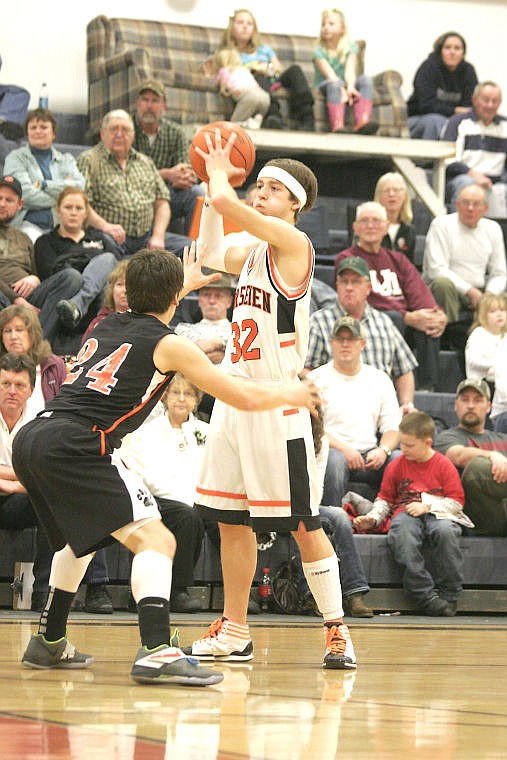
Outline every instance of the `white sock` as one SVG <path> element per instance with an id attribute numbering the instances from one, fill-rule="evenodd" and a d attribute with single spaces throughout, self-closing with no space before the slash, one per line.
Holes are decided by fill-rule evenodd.
<path id="1" fill-rule="evenodd" d="M 164 554 L 153 550 L 144 550 L 135 555 L 132 562 L 131 575 L 131 587 L 133 596 L 137 604 L 142 599 L 146 597 L 157 597 L 169 600 L 172 580 L 172 569 L 173 563 L 171 558 Z"/>
<path id="2" fill-rule="evenodd" d="M 317 604 L 319 610 L 324 618 L 324 622 L 338 620 L 343 618 L 342 593 L 340 580 L 338 559 L 336 553 L 326 558 L 310 563 L 302 563 L 304 574 L 311 592 Z"/>
<path id="3" fill-rule="evenodd" d="M 93 554 L 89 554 L 79 558 L 77 558 L 69 545 L 66 545 L 63 549 L 56 552 L 53 556 L 49 581 L 49 587 L 72 593 L 76 592 L 89 564 L 93 558 Z"/>

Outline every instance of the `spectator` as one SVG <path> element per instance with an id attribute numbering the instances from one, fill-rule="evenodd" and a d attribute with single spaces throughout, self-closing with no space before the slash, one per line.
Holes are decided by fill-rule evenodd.
<path id="1" fill-rule="evenodd" d="M 325 433 L 329 441 L 329 452 L 324 482 L 323 504 L 341 506 L 343 496 L 349 489 L 350 482 L 366 484 L 376 493 L 381 481 L 383 471 L 399 442 L 398 427 L 401 416 L 393 384 L 382 371 L 362 363 L 361 356 L 365 346 L 360 323 L 351 317 L 346 316 L 339 319 L 334 326 L 331 339 L 333 360 L 307 375 L 318 388 L 322 401 Z"/>
<path id="2" fill-rule="evenodd" d="M 58 324 L 56 305 L 61 299 L 71 298 L 80 288 L 80 275 L 72 269 L 64 269 L 42 281 L 37 276 L 32 242 L 26 234 L 10 225 L 15 216 L 23 208 L 22 190 L 20 182 L 9 174 L 0 178 L 0 249 L 2 254 L 0 258 L 0 305 L 4 307 L 12 303 L 33 308 L 38 312 L 45 338 L 51 341 L 56 335 Z"/>
<path id="3" fill-rule="evenodd" d="M 257 129 L 261 126 L 263 118 L 269 109 L 270 103 L 270 94 L 261 87 L 249 69 L 242 65 L 239 51 L 235 48 L 225 48 L 216 52 L 214 58 L 215 75 L 222 95 L 233 100 L 236 105 L 230 118 L 231 122 L 239 122 L 241 126 L 250 129 Z"/>
<path id="4" fill-rule="evenodd" d="M 368 265 L 372 287 L 368 300 L 373 307 L 388 313 L 400 331 L 407 334 L 408 340 L 414 346 L 419 363 L 418 374 L 418 385 L 419 389 L 434 390 L 439 381 L 439 339 L 447 323 L 446 315 L 438 306 L 428 287 L 415 267 L 403 254 L 382 247 L 382 241 L 389 225 L 385 209 L 380 203 L 368 202 L 358 206 L 353 227 L 359 242 L 354 246 L 341 252 L 336 259 L 335 268 L 344 257 L 357 256 L 363 259 Z"/>
<path id="5" fill-rule="evenodd" d="M 337 267 L 336 288 L 338 298 L 333 306 L 319 310 L 310 316 L 309 349 L 305 364 L 307 369 L 314 369 L 328 362 L 331 358 L 331 346 L 330 341 L 334 324 L 340 317 L 349 315 L 360 322 L 363 335 L 366 342 L 363 354 L 364 363 L 383 371 L 392 378 L 397 391 L 401 409 L 404 413 L 413 409 L 414 391 L 414 380 L 413 371 L 417 366 L 417 361 L 392 321 L 386 314 L 371 307 L 367 301 L 372 288 L 368 266 L 360 257 L 346 257 Z"/>
<path id="6" fill-rule="evenodd" d="M 452 616 L 456 614 L 457 602 L 463 586 L 463 558 L 459 543 L 462 531 L 461 526 L 473 527 L 462 511 L 464 496 L 458 473 L 446 458 L 431 447 L 436 425 L 431 417 L 423 412 L 413 412 L 404 417 L 400 425 L 402 455 L 388 466 L 383 477 L 380 491 L 371 511 L 354 519 L 355 526 L 360 530 L 373 528 L 387 518 L 391 518 L 387 541 L 395 560 L 403 568 L 403 586 L 424 614 L 432 616 Z M 428 570 L 422 551 L 423 545 L 430 546 L 434 567 L 433 576 Z"/>
<path id="7" fill-rule="evenodd" d="M 436 440 L 435 448 L 447 456 L 460 472 L 465 495 L 465 511 L 475 525 L 474 535 L 499 536 L 507 536 L 507 435 L 486 429 L 486 420 L 491 408 L 489 387 L 486 381 L 467 378 L 459 383 L 456 393 L 455 409 L 458 420 L 458 426 L 440 432 Z"/>
<path id="8" fill-rule="evenodd" d="M 133 117 L 135 132 L 133 147 L 138 151 L 148 156 L 154 163 L 162 179 L 168 187 L 170 195 L 170 207 L 171 213 L 169 230 L 174 233 L 179 232 L 178 224 L 183 223 L 183 235 L 188 235 L 192 221 L 197 196 L 206 194 L 189 162 L 189 141 L 181 125 L 164 117 L 166 110 L 165 87 L 160 81 L 151 79 L 142 84 L 138 91 L 136 102 L 136 110 Z"/>
<path id="9" fill-rule="evenodd" d="M 90 208 L 86 194 L 79 188 L 68 186 L 59 194 L 56 209 L 60 223 L 51 231 L 38 238 L 34 247 L 36 267 L 42 280 L 63 269 L 71 268 L 80 274 L 81 286 L 72 299 L 59 301 L 56 307 L 60 322 L 69 329 L 75 329 L 95 300 L 103 292 L 109 273 L 115 268 L 120 251 L 111 239 L 96 229 L 86 226 Z"/>
<path id="10" fill-rule="evenodd" d="M 67 374 L 65 365 L 62 359 L 54 354 L 48 341 L 43 339 L 41 327 L 37 316 L 33 310 L 21 305 L 12 305 L 0 311 L 0 358 L 7 353 L 27 355 L 35 365 L 36 373 L 33 391 L 26 403 L 25 422 L 35 417 L 44 407 L 46 402 L 54 398 L 58 392 Z M 83 581 L 87 586 L 84 610 L 91 613 L 113 613 L 112 602 L 105 585 L 109 581 L 104 550 L 98 550 L 88 568 Z M 31 605 L 32 610 L 41 611 L 47 596 L 52 555 L 44 537 L 36 560 L 37 570 Z M 38 534 L 44 535 L 43 531 L 39 529 Z"/>
<path id="11" fill-rule="evenodd" d="M 121 260 L 109 275 L 105 290 L 104 299 L 104 304 L 100 309 L 96 317 L 91 321 L 82 338 L 83 343 L 89 335 L 93 328 L 107 316 L 115 312 L 124 312 L 128 310 L 128 303 L 126 295 L 126 289 L 125 278 L 128 260 Z"/>
<path id="12" fill-rule="evenodd" d="M 503 98 L 500 87 L 491 81 L 485 81 L 476 85 L 472 100 L 473 110 L 453 116 L 449 121 L 443 133 L 442 139 L 456 142 L 456 156 L 447 166 L 446 202 L 449 210 L 454 212 L 458 195 L 463 188 L 470 184 L 478 184 L 488 192 L 489 215 L 500 218 L 507 217 L 506 202 L 506 187 L 505 176 L 507 149 L 507 119 L 498 113 Z"/>
<path id="13" fill-rule="evenodd" d="M 291 116 L 302 130 L 314 131 L 315 125 L 313 110 L 313 97 L 308 83 L 300 66 L 293 64 L 282 72 L 282 65 L 272 48 L 267 44 L 262 43 L 255 18 L 251 12 L 245 9 L 236 10 L 230 18 L 219 48 L 234 48 L 239 51 L 242 63 L 251 71 L 261 86 L 271 94 L 270 106 L 263 123 L 264 127 L 280 129 L 284 127 L 280 113 L 280 105 L 272 95 L 274 89 L 281 85 L 289 91 L 289 107 Z"/>
<path id="14" fill-rule="evenodd" d="M 387 232 L 382 241 L 383 247 L 403 253 L 414 263 L 416 236 L 415 228 L 412 223 L 413 216 L 411 200 L 406 183 L 401 174 L 393 171 L 380 176 L 375 188 L 374 201 L 380 203 L 386 210 L 389 227 Z"/>
<path id="15" fill-rule="evenodd" d="M 30 93 L 22 87 L 15 85 L 0 84 L 0 134 L 7 140 L 18 140 L 22 138 L 24 134 L 23 124 L 25 119 L 30 97 Z M 0 55 L 0 69 L 2 65 L 2 60 Z"/>
<path id="16" fill-rule="evenodd" d="M 84 188 L 84 179 L 77 166 L 74 156 L 69 153 L 62 153 L 53 147 L 56 136 L 57 124 L 53 113 L 46 109 L 38 108 L 26 114 L 25 127 L 28 144 L 14 150 L 7 155 L 4 166 L 4 175 L 12 175 L 20 182 L 23 193 L 24 204 L 13 222 L 34 241 L 44 232 L 53 228 L 56 221 L 54 209 L 60 193 L 67 185 Z"/>
<path id="17" fill-rule="evenodd" d="M 488 209 L 486 191 L 478 184 L 471 184 L 461 189 L 456 205 L 456 213 L 436 217 L 431 223 L 426 239 L 423 266 L 423 275 L 438 303 L 446 314 L 450 324 L 458 322 L 463 308 L 470 312 L 470 322 L 484 291 L 499 295 L 506 289 L 507 279 L 504 239 L 500 224 L 484 217 Z"/>
<path id="18" fill-rule="evenodd" d="M 19 481 L 12 467 L 12 442 L 19 428 L 32 417 L 27 409 L 27 404 L 32 393 L 35 382 L 36 371 L 34 363 L 25 352 L 19 355 L 4 352 L 0 358 L 0 527 L 9 530 L 17 530 L 28 527 L 38 527 L 39 523 L 25 489 Z M 35 560 L 33 568 L 34 580 L 32 595 L 32 609 L 36 609 L 37 599 L 41 596 L 41 605 L 47 593 L 47 569 L 50 567 L 53 553 L 49 546 L 44 532 L 39 527 L 37 531 Z"/>
<path id="19" fill-rule="evenodd" d="M 358 76 L 357 57 L 358 49 L 356 43 L 351 43 L 344 14 L 336 9 L 322 11 L 320 34 L 317 47 L 313 55 L 315 74 L 314 86 L 320 90 L 325 97 L 331 133 L 345 131 L 345 110 L 348 105 L 352 109 L 354 116 L 354 132 L 361 134 L 375 134 L 379 124 L 371 120 L 373 104 L 373 84 L 371 78 L 364 75 Z"/>
<path id="20" fill-rule="evenodd" d="M 116 243 L 121 246 L 125 255 L 130 255 L 144 247 L 152 249 L 167 249 L 179 254 L 191 242 L 189 238 L 166 231 L 170 220 L 169 192 L 152 160 L 132 147 L 134 139 L 134 125 L 130 116 L 123 110 L 114 110 L 105 115 L 100 133 L 102 142 L 78 156 L 78 165 L 85 177 L 87 194 L 92 208 L 89 214 L 89 223 L 113 237 Z"/>
<path id="21" fill-rule="evenodd" d="M 126 436 L 118 453 L 123 462 L 141 477 L 158 504 L 164 525 L 174 534 L 177 544 L 173 567 L 171 596 L 170 600 L 171 612 L 196 612 L 201 608 L 198 600 L 191 598 L 187 588 L 193 584 L 193 569 L 200 555 L 204 529 L 202 521 L 193 507 L 196 485 L 206 439 L 208 424 L 194 417 L 202 392 L 179 373 L 175 373 L 160 404 L 153 411 L 149 418 L 135 431 Z"/>
<path id="22" fill-rule="evenodd" d="M 220 364 L 224 356 L 226 345 L 231 333 L 231 323 L 228 317 L 228 312 L 232 305 L 233 301 L 234 288 L 230 274 L 224 273 L 219 279 L 200 289 L 198 295 L 198 304 L 202 314 L 202 319 L 195 323 L 179 322 L 174 329 L 176 334 L 186 336 L 199 346 L 214 364 Z"/>
<path id="23" fill-rule="evenodd" d="M 466 377 L 479 380 L 485 378 L 490 384 L 495 382 L 495 361 L 500 352 L 503 344 L 507 345 L 507 300 L 504 294 L 485 293 L 479 300 L 476 319 L 472 327 L 466 344 L 465 351 Z"/>
<path id="24" fill-rule="evenodd" d="M 465 60 L 466 43 L 463 37 L 455 32 L 448 32 L 438 37 L 433 46 L 433 51 L 417 70 L 414 80 L 414 90 L 407 103 L 408 121 L 411 137 L 432 140 L 440 139 L 442 130 L 447 120 L 455 114 L 460 114 L 471 107 L 473 90 L 478 81 L 474 67 Z"/>

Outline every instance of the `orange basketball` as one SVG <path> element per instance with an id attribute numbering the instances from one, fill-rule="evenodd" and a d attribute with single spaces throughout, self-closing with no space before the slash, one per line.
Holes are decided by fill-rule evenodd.
<path id="1" fill-rule="evenodd" d="M 238 124 L 226 121 L 219 121 L 205 125 L 195 134 L 190 147 L 190 162 L 199 179 L 205 182 L 209 181 L 204 160 L 195 150 L 196 146 L 208 153 L 208 147 L 204 136 L 209 133 L 214 145 L 215 139 L 215 131 L 219 128 L 223 147 L 233 131 L 237 136 L 231 151 L 230 158 L 232 164 L 236 167 L 246 169 L 244 178 L 230 184 L 242 185 L 254 166 L 256 155 L 254 144 L 247 132 Z"/>

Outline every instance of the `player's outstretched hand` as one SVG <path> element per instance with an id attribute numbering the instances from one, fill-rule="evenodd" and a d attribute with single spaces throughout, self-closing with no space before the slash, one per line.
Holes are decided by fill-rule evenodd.
<path id="1" fill-rule="evenodd" d="M 190 247 L 185 247 L 183 253 L 184 283 L 180 296 L 181 299 L 190 292 L 207 286 L 212 282 L 217 281 L 222 276 L 220 272 L 215 272 L 210 275 L 203 274 L 202 267 L 206 252 L 206 244 L 199 245 L 199 251 L 197 251 L 196 241 L 193 241 Z"/>
<path id="2" fill-rule="evenodd" d="M 208 152 L 203 151 L 198 145 L 194 146 L 195 151 L 204 159 L 208 176 L 214 169 L 225 171 L 231 185 L 238 186 L 243 183 L 246 174 L 245 169 L 234 166 L 230 159 L 231 150 L 237 137 L 236 131 L 231 133 L 225 145 L 222 145 L 222 137 L 219 129 L 215 129 L 215 143 L 207 132 L 205 136 Z"/>

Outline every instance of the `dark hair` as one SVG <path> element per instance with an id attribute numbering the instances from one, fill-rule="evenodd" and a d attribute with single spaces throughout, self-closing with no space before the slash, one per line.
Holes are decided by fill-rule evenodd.
<path id="1" fill-rule="evenodd" d="M 53 352 L 50 343 L 44 339 L 41 325 L 37 313 L 29 307 L 19 304 L 14 304 L 0 310 L 0 356 L 7 353 L 2 338 L 3 331 L 7 324 L 14 318 L 18 317 L 23 321 L 30 336 L 32 343 L 29 354 L 36 366 L 45 362 Z"/>
<path id="2" fill-rule="evenodd" d="M 32 359 L 26 354 L 18 354 L 11 352 L 9 352 L 0 357 L 0 370 L 11 371 L 19 374 L 25 370 L 28 374 L 31 388 L 34 388 L 36 379 L 36 367 Z"/>
<path id="3" fill-rule="evenodd" d="M 406 414 L 402 419 L 399 426 L 399 432 L 412 435 L 418 439 L 423 440 L 429 438 L 433 439 L 435 432 L 435 423 L 431 416 L 422 411 L 416 411 Z"/>
<path id="4" fill-rule="evenodd" d="M 307 211 L 311 209 L 316 199 L 318 191 L 318 184 L 317 179 L 313 171 L 303 163 L 297 160 L 289 158 L 277 158 L 268 161 L 264 166 L 266 167 L 273 166 L 283 169 L 301 184 L 305 191 L 307 196 L 307 200 L 303 208 L 299 209 L 298 213 L 302 211 Z M 290 192 L 291 198 L 295 201 L 299 200 Z"/>
<path id="5" fill-rule="evenodd" d="M 37 108 L 28 112 L 25 119 L 24 126 L 26 135 L 28 132 L 28 126 L 31 121 L 39 121 L 50 122 L 54 132 L 56 136 L 57 126 L 56 118 L 50 110 L 42 108 Z"/>
<path id="6" fill-rule="evenodd" d="M 142 249 L 133 255 L 128 264 L 125 277 L 127 301 L 131 310 L 138 313 L 152 312 L 160 315 L 167 310 L 183 287 L 184 276 L 181 261 L 172 253 L 159 249 L 152 250 Z"/>
<path id="7" fill-rule="evenodd" d="M 454 31 L 450 31 L 443 34 L 438 37 L 435 41 L 433 45 L 433 52 L 437 54 L 440 58 L 441 56 L 442 49 L 446 41 L 450 37 L 457 37 L 462 42 L 463 48 L 463 55 L 466 56 L 466 42 L 462 35 Z"/>

